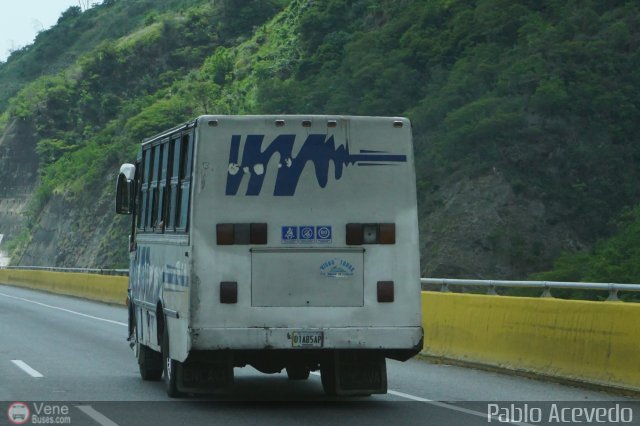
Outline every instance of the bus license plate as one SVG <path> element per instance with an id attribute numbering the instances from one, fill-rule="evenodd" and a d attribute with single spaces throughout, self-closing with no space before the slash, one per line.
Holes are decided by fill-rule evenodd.
<path id="1" fill-rule="evenodd" d="M 292 347 L 305 348 L 319 348 L 323 347 L 323 343 L 324 337 L 322 331 L 302 331 L 298 332 L 292 332 L 291 337 Z"/>

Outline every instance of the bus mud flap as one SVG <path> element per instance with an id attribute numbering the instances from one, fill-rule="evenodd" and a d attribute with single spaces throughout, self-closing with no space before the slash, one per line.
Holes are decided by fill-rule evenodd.
<path id="1" fill-rule="evenodd" d="M 381 394 L 387 393 L 387 383 L 386 360 L 383 354 L 376 351 L 358 350 L 351 351 L 336 351 L 335 355 L 336 395 L 358 395 Z"/>
<path id="2" fill-rule="evenodd" d="M 234 380 L 233 369 L 233 361 L 232 354 L 227 351 L 204 351 L 200 352 L 191 353 L 185 362 L 180 364 L 178 370 L 178 390 L 185 393 L 212 393 L 213 391 L 226 388 L 232 385 Z"/>

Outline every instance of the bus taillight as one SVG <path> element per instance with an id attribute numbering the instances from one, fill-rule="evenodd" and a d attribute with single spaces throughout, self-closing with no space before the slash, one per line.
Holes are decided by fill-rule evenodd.
<path id="1" fill-rule="evenodd" d="M 216 225 L 216 239 L 218 245 L 244 245 L 246 244 L 261 245 L 267 244 L 267 223 L 221 223 Z"/>
<path id="2" fill-rule="evenodd" d="M 395 244 L 396 235 L 395 228 L 395 223 L 382 223 L 378 225 L 378 244 Z"/>
<path id="3" fill-rule="evenodd" d="M 237 282 L 225 281 L 220 283 L 220 303 L 225 304 L 233 304 L 237 303 Z"/>
<path id="4" fill-rule="evenodd" d="M 377 299 L 379 303 L 389 303 L 394 302 L 394 281 L 377 281 Z"/>
<path id="5" fill-rule="evenodd" d="M 267 244 L 267 223 L 251 223 L 250 226 L 250 243 L 255 244 L 262 245 Z"/>

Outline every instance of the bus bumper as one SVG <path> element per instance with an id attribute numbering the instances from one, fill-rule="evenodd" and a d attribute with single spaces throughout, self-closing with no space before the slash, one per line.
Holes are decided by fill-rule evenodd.
<path id="1" fill-rule="evenodd" d="M 302 349 L 379 349 L 389 353 L 389 357 L 396 359 L 406 359 L 422 350 L 423 342 L 423 332 L 422 327 L 355 327 L 303 328 L 273 328 L 269 327 L 253 328 L 197 328 L 191 330 L 192 338 L 192 350 L 252 350 L 289 349 L 293 350 Z M 393 356 L 393 352 L 397 352 L 398 356 Z"/>

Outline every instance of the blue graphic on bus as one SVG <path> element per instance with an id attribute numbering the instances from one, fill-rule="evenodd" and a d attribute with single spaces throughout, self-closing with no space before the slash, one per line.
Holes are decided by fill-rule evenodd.
<path id="1" fill-rule="evenodd" d="M 299 229 L 299 234 L 300 242 L 303 243 L 311 243 L 315 241 L 315 230 L 314 226 L 300 226 Z"/>
<path id="2" fill-rule="evenodd" d="M 316 234 L 317 242 L 322 243 L 330 243 L 332 240 L 332 227 L 330 226 L 317 226 L 316 229 Z"/>
<path id="3" fill-rule="evenodd" d="M 282 229 L 282 242 L 285 243 L 297 243 L 298 241 L 298 228 L 295 226 L 283 226 Z"/>
<path id="4" fill-rule="evenodd" d="M 233 135 L 231 141 L 226 188 L 226 195 L 236 195 L 243 178 L 248 175 L 248 185 L 245 195 L 259 195 L 262 189 L 269 161 L 277 153 L 280 160 L 278 167 L 273 195 L 278 196 L 294 196 L 301 174 L 309 162 L 313 163 L 318 184 L 321 188 L 325 188 L 328 182 L 330 161 L 334 164 L 334 176 L 337 181 L 342 177 L 343 169 L 351 165 L 366 166 L 388 166 L 407 162 L 407 156 L 390 154 L 383 151 L 365 150 L 360 150 L 358 154 L 350 153 L 348 144 L 337 146 L 332 135 L 327 138 L 327 134 L 311 134 L 307 137 L 298 154 L 294 158 L 292 153 L 296 135 L 290 134 L 284 134 L 278 136 L 263 149 L 264 135 L 246 135 L 241 161 L 240 156 L 241 135 Z"/>

